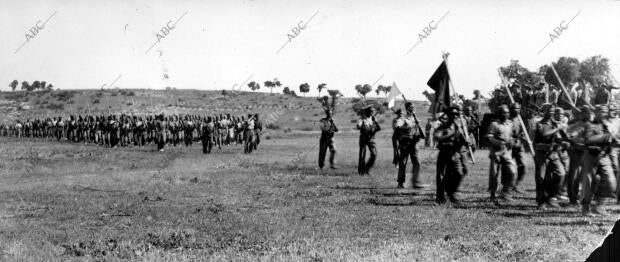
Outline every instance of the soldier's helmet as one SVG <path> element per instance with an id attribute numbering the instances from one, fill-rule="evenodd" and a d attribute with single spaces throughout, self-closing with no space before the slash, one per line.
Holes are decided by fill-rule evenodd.
<path id="1" fill-rule="evenodd" d="M 464 113 L 470 113 L 472 111 L 472 107 L 470 106 L 466 106 L 464 109 Z"/>
<path id="2" fill-rule="evenodd" d="M 397 109 L 395 112 L 395 114 L 399 116 L 402 115 L 402 110 L 401 109 Z"/>

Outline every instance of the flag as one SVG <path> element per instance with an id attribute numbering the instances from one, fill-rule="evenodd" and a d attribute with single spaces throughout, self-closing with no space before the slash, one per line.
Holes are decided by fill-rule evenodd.
<path id="1" fill-rule="evenodd" d="M 388 108 L 390 108 L 394 107 L 396 98 L 400 96 L 402 96 L 402 94 L 394 82 L 390 91 L 387 98 L 388 102 Z"/>
<path id="2" fill-rule="evenodd" d="M 427 85 L 435 91 L 435 94 L 433 103 L 434 105 L 433 112 L 438 112 L 442 111 L 450 106 L 450 94 L 449 83 L 450 78 L 446 63 L 447 62 L 443 61 L 428 81 Z"/>

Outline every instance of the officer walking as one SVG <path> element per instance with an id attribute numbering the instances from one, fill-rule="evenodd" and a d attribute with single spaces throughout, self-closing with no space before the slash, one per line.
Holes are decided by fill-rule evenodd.
<path id="1" fill-rule="evenodd" d="M 462 132 L 466 127 L 460 121 L 460 109 L 457 105 L 447 109 L 447 120 L 440 125 L 435 131 L 434 135 L 438 144 L 437 146 L 439 150 L 436 167 L 436 182 L 437 186 L 436 193 L 436 199 L 437 203 L 442 204 L 446 202 L 445 195 L 447 194 L 449 200 L 453 203 L 459 203 L 455 195 L 462 179 L 467 173 L 467 168 L 465 164 L 465 155 L 467 151 L 466 147 L 470 142 L 466 140 L 465 136 Z"/>
<path id="2" fill-rule="evenodd" d="M 324 162 L 326 154 L 328 148 L 330 152 L 330 156 L 329 160 L 330 168 L 334 169 L 338 168 L 334 164 L 334 160 L 336 152 L 333 140 L 334 134 L 339 131 L 332 119 L 332 113 L 330 109 L 325 110 L 326 117 L 320 120 L 321 128 L 321 132 L 319 150 L 319 167 L 321 170 L 324 166 Z"/>
<path id="3" fill-rule="evenodd" d="M 407 163 L 408 159 L 411 159 L 412 167 L 412 175 L 411 179 L 413 187 L 418 189 L 421 188 L 425 188 L 427 185 L 422 184 L 419 180 L 419 173 L 420 165 L 418 157 L 417 142 L 424 137 L 424 133 L 420 133 L 421 128 L 414 115 L 414 108 L 412 102 L 405 102 L 406 115 L 397 119 L 395 125 L 398 136 L 399 157 L 398 168 L 398 175 L 397 180 L 398 184 L 398 188 L 403 188 L 404 186 Z"/>
<path id="4" fill-rule="evenodd" d="M 376 159 L 377 152 L 376 148 L 376 144 L 374 140 L 376 133 L 381 130 L 380 126 L 376 121 L 373 115 L 373 108 L 370 106 L 368 106 L 363 109 L 364 110 L 362 118 L 358 122 L 356 127 L 360 130 L 359 149 L 358 174 L 363 175 L 369 175 L 369 169 L 373 166 Z M 366 152 L 368 148 L 370 156 L 367 162 L 366 160 Z"/>

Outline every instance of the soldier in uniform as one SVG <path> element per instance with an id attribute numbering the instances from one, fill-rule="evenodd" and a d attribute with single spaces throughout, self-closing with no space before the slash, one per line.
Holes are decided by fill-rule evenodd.
<path id="1" fill-rule="evenodd" d="M 568 152 L 569 156 L 569 166 L 566 178 L 567 194 L 569 200 L 569 204 L 574 205 L 578 205 L 579 188 L 582 178 L 581 174 L 582 174 L 583 159 L 586 149 L 584 132 L 586 123 L 590 122 L 594 120 L 594 115 L 590 107 L 584 105 L 579 108 L 579 112 L 575 114 L 575 121 L 569 124 L 566 131 L 567 137 L 570 143 L 570 148 Z"/>
<path id="2" fill-rule="evenodd" d="M 208 116 L 204 125 L 203 126 L 202 137 L 202 141 L 203 153 L 207 154 L 211 153 L 211 151 L 213 147 L 215 126 L 213 120 L 211 116 Z"/>
<path id="3" fill-rule="evenodd" d="M 520 193 L 524 193 L 519 187 L 525 176 L 525 159 L 526 155 L 523 143 L 524 138 L 527 135 L 523 129 L 520 121 L 521 107 L 518 103 L 510 105 L 510 118 L 513 124 L 513 136 L 512 155 L 515 161 L 517 168 L 517 178 L 515 184 L 515 192 Z"/>
<path id="4" fill-rule="evenodd" d="M 604 208 L 607 198 L 613 197 L 616 190 L 616 178 L 611 164 L 611 160 L 609 154 L 611 145 L 618 145 L 618 138 L 611 135 L 604 126 L 603 121 L 608 112 L 608 108 L 603 105 L 597 105 L 595 118 L 593 122 L 586 124 L 584 133 L 585 135 L 585 143 L 587 147 L 587 151 L 584 155 L 583 163 L 582 186 L 583 193 L 581 202 L 582 206 L 582 214 L 585 216 L 590 216 L 594 214 L 603 215 L 608 215 Z M 590 205 L 593 199 L 595 202 L 590 210 Z"/>
<path id="5" fill-rule="evenodd" d="M 498 119 L 492 122 L 486 135 L 491 145 L 490 155 L 489 184 L 490 199 L 497 205 L 496 193 L 498 188 L 498 177 L 501 172 L 502 178 L 502 197 L 507 201 L 512 201 L 512 193 L 514 186 L 514 179 L 516 172 L 516 163 L 512 156 L 513 134 L 513 126 L 512 122 L 509 118 L 511 114 L 507 105 L 502 105 L 498 107 L 497 115 Z"/>
<path id="6" fill-rule="evenodd" d="M 436 184 L 437 182 L 436 197 L 436 201 L 441 204 L 446 202 L 445 195 L 447 194 L 449 200 L 453 203 L 459 203 L 455 195 L 462 179 L 467 173 L 467 169 L 465 162 L 466 147 L 470 142 L 466 140 L 465 136 L 462 132 L 466 127 L 459 121 L 460 109 L 457 105 L 446 110 L 447 120 L 440 125 L 433 135 L 434 135 L 438 144 L 439 153 L 437 157 Z"/>
<path id="7" fill-rule="evenodd" d="M 397 180 L 398 184 L 397 188 L 403 188 L 406 176 L 407 159 L 411 159 L 412 167 L 412 175 L 411 179 L 412 183 L 412 187 L 418 189 L 427 187 L 427 185 L 422 184 L 419 180 L 419 173 L 420 165 L 418 157 L 418 153 L 417 144 L 420 139 L 424 138 L 424 134 L 420 132 L 421 128 L 414 115 L 414 108 L 412 102 L 405 102 L 406 115 L 396 120 L 394 124 L 398 138 L 398 149 L 399 153 L 398 172 Z"/>
<path id="8" fill-rule="evenodd" d="M 254 148 L 254 150 L 257 150 L 257 146 L 259 145 L 261 140 L 260 139 L 263 127 L 262 128 L 262 123 L 259 118 L 259 114 L 257 113 L 258 114 L 254 114 L 254 123 L 255 127 L 254 128 L 255 136 L 255 140 L 253 144 Z"/>
<path id="9" fill-rule="evenodd" d="M 330 156 L 329 160 L 330 168 L 335 169 L 334 160 L 336 154 L 336 150 L 334 145 L 333 138 L 335 133 L 338 132 L 338 129 L 334 123 L 332 117 L 332 113 L 330 109 L 325 110 L 326 117 L 320 120 L 321 128 L 321 132 L 319 148 L 319 156 L 318 163 L 321 170 L 324 166 L 324 162 L 326 154 L 328 148 L 330 152 Z"/>
<path id="10" fill-rule="evenodd" d="M 244 142 L 245 140 L 244 149 L 244 153 L 251 153 L 254 148 L 254 144 L 255 126 L 254 117 L 252 114 L 248 114 L 248 118 L 245 123 L 244 128 Z"/>
<path id="11" fill-rule="evenodd" d="M 476 115 L 474 114 L 471 106 L 466 106 L 464 109 L 463 114 L 463 118 L 466 122 L 467 126 L 466 127 L 470 137 L 470 144 L 472 144 L 474 148 L 477 148 L 479 136 L 479 130 L 480 124 L 478 120 Z"/>
<path id="12" fill-rule="evenodd" d="M 396 125 L 397 121 L 402 118 L 402 110 L 400 109 L 396 109 L 398 110 L 394 111 L 396 115 L 392 122 L 393 132 L 392 138 L 393 154 L 393 159 L 392 163 L 396 166 L 398 166 L 399 160 L 399 151 L 398 140 L 400 135 L 399 134 L 398 129 Z"/>
<path id="13" fill-rule="evenodd" d="M 562 161 L 561 150 L 563 137 L 562 133 L 565 133 L 565 127 L 557 124 L 553 119 L 554 109 L 551 105 L 547 104 L 543 106 L 545 113 L 544 117 L 537 123 L 534 131 L 535 163 L 536 199 L 539 208 L 544 209 L 548 206 L 555 207 L 559 207 L 557 196 L 560 190 L 565 173 L 565 167 Z"/>
<path id="14" fill-rule="evenodd" d="M 356 127 L 360 130 L 359 149 L 358 173 L 361 175 L 369 175 L 369 169 L 373 166 L 376 159 L 377 152 L 376 148 L 376 144 L 374 140 L 375 134 L 381 129 L 379 125 L 376 121 L 373 115 L 373 109 L 370 105 L 364 108 L 363 116 L 358 121 Z M 366 149 L 368 149 L 370 156 L 366 163 Z"/>

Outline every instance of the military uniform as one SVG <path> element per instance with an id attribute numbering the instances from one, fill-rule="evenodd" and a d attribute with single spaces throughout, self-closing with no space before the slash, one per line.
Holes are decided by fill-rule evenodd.
<path id="1" fill-rule="evenodd" d="M 455 195 L 463 178 L 467 173 L 467 168 L 465 162 L 466 147 L 468 143 L 465 138 L 465 135 L 461 132 L 465 127 L 453 118 L 445 122 L 436 129 L 434 135 L 437 141 L 437 147 L 439 151 L 437 158 L 436 169 L 436 201 L 440 203 L 445 202 L 446 193 L 451 202 L 457 202 Z"/>
<path id="2" fill-rule="evenodd" d="M 568 152 L 569 156 L 569 165 L 566 178 L 567 194 L 571 204 L 576 204 L 579 196 L 579 187 L 582 177 L 583 158 L 586 150 L 584 133 L 585 129 L 586 121 L 582 118 L 567 126 L 566 133 L 570 142 L 570 148 Z M 586 110 L 583 107 L 581 110 Z"/>
<path id="3" fill-rule="evenodd" d="M 369 170 L 373 166 L 376 159 L 377 152 L 376 148 L 376 144 L 374 140 L 376 132 L 380 131 L 380 127 L 371 114 L 358 120 L 357 127 L 360 131 L 359 146 L 359 150 L 358 173 L 361 175 L 368 175 Z M 366 152 L 368 148 L 370 156 L 367 162 L 366 160 Z"/>
<path id="4" fill-rule="evenodd" d="M 336 152 L 333 139 L 334 135 L 338 130 L 331 117 L 332 116 L 328 116 L 320 120 L 321 130 L 320 142 L 319 147 L 319 155 L 318 164 L 321 169 L 324 167 L 324 162 L 326 154 L 328 148 L 330 152 L 329 164 L 330 162 L 330 167 L 334 168 L 334 160 Z"/>
<path id="5" fill-rule="evenodd" d="M 489 191 L 491 195 L 491 199 L 495 201 L 495 197 L 498 187 L 498 177 L 501 173 L 502 178 L 501 182 L 503 186 L 502 192 L 504 197 L 508 198 L 514 188 L 514 179 L 516 171 L 516 162 L 512 156 L 511 145 L 513 137 L 513 124 L 511 120 L 507 119 L 503 121 L 500 120 L 492 122 L 487 133 L 487 137 L 492 145 L 489 156 L 490 160 L 489 175 Z"/>
<path id="6" fill-rule="evenodd" d="M 420 132 L 420 128 L 416 122 L 414 117 L 411 113 L 407 113 L 406 115 L 397 119 L 395 125 L 397 131 L 398 141 L 398 151 L 399 155 L 398 168 L 398 175 L 397 180 L 399 187 L 402 187 L 405 181 L 407 164 L 408 159 L 410 159 L 412 164 L 412 175 L 411 179 L 413 187 L 417 187 L 422 184 L 419 180 L 419 173 L 420 165 L 418 157 L 418 153 L 417 144 L 420 139 L 424 137 Z"/>
<path id="7" fill-rule="evenodd" d="M 536 200 L 541 208 L 545 204 L 549 204 L 553 206 L 557 206 L 555 196 L 559 193 L 565 173 L 565 167 L 562 161 L 561 148 L 561 138 L 558 131 L 552 131 L 558 127 L 551 118 L 547 117 L 536 124 L 534 132 L 534 144 L 536 152 L 535 157 L 535 171 L 536 193 Z"/>
<path id="8" fill-rule="evenodd" d="M 584 214 L 588 214 L 590 205 L 593 199 L 596 203 L 593 212 L 603 214 L 606 212 L 601 208 L 606 199 L 613 197 L 616 190 L 616 178 L 612 166 L 611 159 L 609 155 L 610 147 L 612 144 L 613 138 L 609 132 L 605 128 L 603 124 L 600 120 L 595 120 L 594 122 L 586 124 L 584 132 L 587 151 L 583 159 L 583 177 L 581 185 L 583 192 L 581 201 Z"/>

